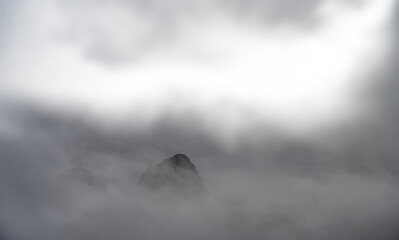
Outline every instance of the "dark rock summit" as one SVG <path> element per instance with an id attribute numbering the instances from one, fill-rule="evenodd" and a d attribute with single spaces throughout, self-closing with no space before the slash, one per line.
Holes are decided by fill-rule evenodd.
<path id="1" fill-rule="evenodd" d="M 139 180 L 139 184 L 144 187 L 154 190 L 163 189 L 168 189 L 176 192 L 185 193 L 199 193 L 202 189 L 202 182 L 200 177 L 197 171 L 195 166 L 187 156 L 183 154 L 177 154 L 172 157 L 166 159 L 161 162 L 154 167 L 149 168 L 146 173 L 143 174 Z"/>

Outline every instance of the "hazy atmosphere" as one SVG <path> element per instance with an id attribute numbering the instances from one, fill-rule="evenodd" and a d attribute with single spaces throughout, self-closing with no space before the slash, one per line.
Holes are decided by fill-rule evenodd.
<path id="1" fill-rule="evenodd" d="M 398 240 L 399 232 L 399 4 L 394 0 L 47 0 L 0 0 L 0 240 L 72 239 L 77 240 L 237 239 Z M 160 187 L 166 178 L 170 183 L 184 185 L 188 190 Z M 194 176 L 195 192 L 190 182 Z"/>

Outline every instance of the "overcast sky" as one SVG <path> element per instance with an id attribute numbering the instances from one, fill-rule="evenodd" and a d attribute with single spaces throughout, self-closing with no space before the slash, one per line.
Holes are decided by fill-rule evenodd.
<path id="1" fill-rule="evenodd" d="M 399 9 L 395 0 L 98 0 L 63 1 L 59 0 L 0 0 L 0 239 L 295 239 L 397 239 L 399 219 L 398 158 L 399 127 L 398 32 Z M 137 180 L 147 168 L 179 152 L 187 154 L 196 166 L 206 189 L 206 194 L 190 199 L 165 193 L 144 193 L 137 186 Z"/>

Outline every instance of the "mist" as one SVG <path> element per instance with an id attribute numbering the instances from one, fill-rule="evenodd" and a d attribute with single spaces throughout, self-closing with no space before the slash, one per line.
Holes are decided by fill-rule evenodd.
<path id="1" fill-rule="evenodd" d="M 392 0 L 342 0 L 188 1 L 66 1 L 46 0 L 38 2 L 22 1 L 0 1 L 0 154 L 0 239 L 283 239 L 398 239 L 399 219 L 398 115 L 398 5 Z M 203 182 L 204 192 L 198 195 L 180 195 L 170 191 L 152 191 L 141 187 L 137 182 L 146 170 L 177 153 L 185 153 L 195 165 Z"/>

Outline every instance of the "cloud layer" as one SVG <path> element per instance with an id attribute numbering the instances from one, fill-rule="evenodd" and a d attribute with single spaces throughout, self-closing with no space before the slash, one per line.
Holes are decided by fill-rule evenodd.
<path id="1" fill-rule="evenodd" d="M 250 143 L 251 137 L 243 136 L 242 143 L 233 147 L 227 145 L 196 129 L 196 123 L 187 121 L 163 120 L 147 129 L 137 130 L 126 127 L 110 129 L 81 116 L 42 110 L 32 107 L 15 107 L 7 112 L 9 127 L 14 126 L 15 131 L 2 135 L 0 147 L 3 158 L 1 162 L 1 193 L 0 198 L 2 234 L 4 239 L 132 239 L 240 239 L 244 238 L 265 239 L 352 239 L 397 239 L 397 205 L 399 200 L 396 168 L 385 165 L 391 161 L 382 157 L 373 163 L 362 157 L 376 151 L 363 152 L 373 141 L 362 143 L 357 139 L 353 142 L 346 142 L 345 146 L 361 145 L 347 149 L 328 136 L 317 143 L 284 137 L 277 133 L 278 139 L 267 136 L 258 144 Z M 146 168 L 181 150 L 187 153 L 196 165 L 203 180 L 206 191 L 202 196 L 193 198 L 181 197 L 167 192 L 151 193 L 144 191 L 137 186 L 137 181 Z M 78 167 L 90 171 L 94 180 L 88 184 L 81 176 L 71 177 L 70 170 Z"/>
<path id="2" fill-rule="evenodd" d="M 0 54 L 0 239 L 256 239 L 373 239 L 394 240 L 398 238 L 399 170 L 397 143 L 399 139 L 398 79 L 398 9 L 393 1 L 288 0 L 280 1 L 95 1 L 60 1 L 44 0 L 40 4 L 30 1 L 1 1 L 0 9 Z M 137 187 L 137 181 L 147 168 L 177 153 L 186 153 L 197 167 L 205 188 L 205 194 L 194 198 L 178 196 L 168 192 L 147 192 Z"/>
<path id="3" fill-rule="evenodd" d="M 79 107 L 105 115 L 124 117 L 127 111 L 153 121 L 161 113 L 178 114 L 187 110 L 206 115 L 206 120 L 230 132 L 244 130 L 257 122 L 264 122 L 293 131 L 310 131 L 348 120 L 362 113 L 363 102 L 356 97 L 357 89 L 363 86 L 369 76 L 382 66 L 392 48 L 390 25 L 392 21 L 393 1 L 362 1 L 350 4 L 339 1 L 304 1 L 294 4 L 290 1 L 250 1 L 246 7 L 252 12 L 243 18 L 231 13 L 229 9 L 243 10 L 239 1 L 183 1 L 172 1 L 167 4 L 162 1 L 118 1 L 95 3 L 91 1 L 70 2 L 66 3 L 48 0 L 39 5 L 29 2 L 6 8 L 16 20 L 7 28 L 12 34 L 7 35 L 7 44 L 1 59 L 1 83 L 2 94 L 11 98 L 21 98 L 26 100 L 72 107 Z M 266 14 L 261 11 L 272 12 L 282 16 L 275 18 L 278 24 L 268 20 L 264 23 L 256 17 L 268 16 L 274 19 L 273 14 Z M 300 12 L 301 7 L 307 9 L 299 19 L 292 14 L 285 14 L 290 8 Z M 302 27 L 304 19 L 312 19 L 317 23 L 312 27 Z"/>

